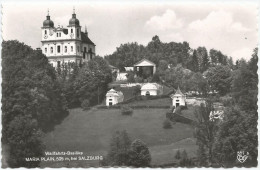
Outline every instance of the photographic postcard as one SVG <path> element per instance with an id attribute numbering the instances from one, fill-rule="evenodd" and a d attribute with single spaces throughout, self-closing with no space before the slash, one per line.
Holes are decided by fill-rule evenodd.
<path id="1" fill-rule="evenodd" d="M 259 1 L 253 1 L 135 1 L 51 1 L 47 0 L 35 1 L 2 1 L 2 10 L 1 84 L 2 105 L 1 168 L 78 168 L 101 167 L 161 168 L 184 167 L 193 168 L 197 167 L 228 168 L 238 167 L 249 168 L 258 166 L 258 107 L 257 103 L 258 93 L 258 27 Z"/>

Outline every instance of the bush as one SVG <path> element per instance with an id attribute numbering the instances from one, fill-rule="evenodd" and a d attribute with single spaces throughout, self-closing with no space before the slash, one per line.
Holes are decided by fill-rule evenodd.
<path id="1" fill-rule="evenodd" d="M 163 123 L 163 127 L 164 129 L 168 129 L 172 128 L 172 124 L 170 120 L 168 119 L 166 119 Z"/>
<path id="2" fill-rule="evenodd" d="M 121 114 L 124 115 L 132 115 L 133 113 L 133 109 L 128 106 L 125 106 L 121 107 Z"/>
<path id="3" fill-rule="evenodd" d="M 174 115 L 173 112 L 169 111 L 171 112 L 166 112 L 166 118 L 170 120 L 172 120 Z"/>
<path id="4" fill-rule="evenodd" d="M 179 149 L 176 153 L 175 158 L 176 159 L 180 159 L 181 157 L 180 151 Z"/>
<path id="5" fill-rule="evenodd" d="M 174 113 L 179 114 L 180 116 L 181 112 L 181 107 L 179 106 L 176 108 Z"/>
<path id="6" fill-rule="evenodd" d="M 90 104 L 88 99 L 86 99 L 82 101 L 81 106 L 83 109 L 84 110 L 88 109 L 89 108 L 89 104 Z"/>
<path id="7" fill-rule="evenodd" d="M 185 102 L 185 106 L 179 106 L 181 110 L 187 110 L 188 108 L 187 109 L 187 104 Z"/>

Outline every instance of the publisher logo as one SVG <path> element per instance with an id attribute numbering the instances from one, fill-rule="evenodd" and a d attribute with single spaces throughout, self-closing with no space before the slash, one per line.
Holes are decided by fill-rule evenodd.
<path id="1" fill-rule="evenodd" d="M 237 159 L 240 163 L 244 163 L 247 159 L 249 155 L 249 152 L 239 151 L 237 153 Z"/>

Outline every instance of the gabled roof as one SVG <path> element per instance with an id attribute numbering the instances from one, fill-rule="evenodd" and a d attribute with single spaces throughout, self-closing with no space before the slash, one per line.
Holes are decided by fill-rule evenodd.
<path id="1" fill-rule="evenodd" d="M 135 64 L 133 65 L 136 66 L 150 66 L 148 65 L 152 66 L 155 66 L 156 64 L 152 62 L 147 59 L 142 59 L 142 60 L 138 62 Z"/>
<path id="2" fill-rule="evenodd" d="M 90 45 L 95 45 L 89 38 L 85 33 L 81 32 L 81 38 L 83 43 L 92 44 Z"/>

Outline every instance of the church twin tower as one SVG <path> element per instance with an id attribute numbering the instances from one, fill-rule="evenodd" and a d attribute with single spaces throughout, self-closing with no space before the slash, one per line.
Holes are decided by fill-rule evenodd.
<path id="1" fill-rule="evenodd" d="M 73 10 L 72 18 L 69 20 L 69 24 L 66 29 L 58 25 L 58 27 L 54 27 L 54 22 L 50 19 L 49 10 L 42 27 L 42 51 L 47 57 L 49 61 L 55 68 L 61 66 L 62 63 L 67 64 L 71 62 L 74 62 L 78 64 L 91 60 L 95 55 L 95 44 L 89 39 L 88 34 L 85 28 L 85 32 L 81 32 L 81 28 L 79 20 L 76 17 L 75 10 Z"/>

